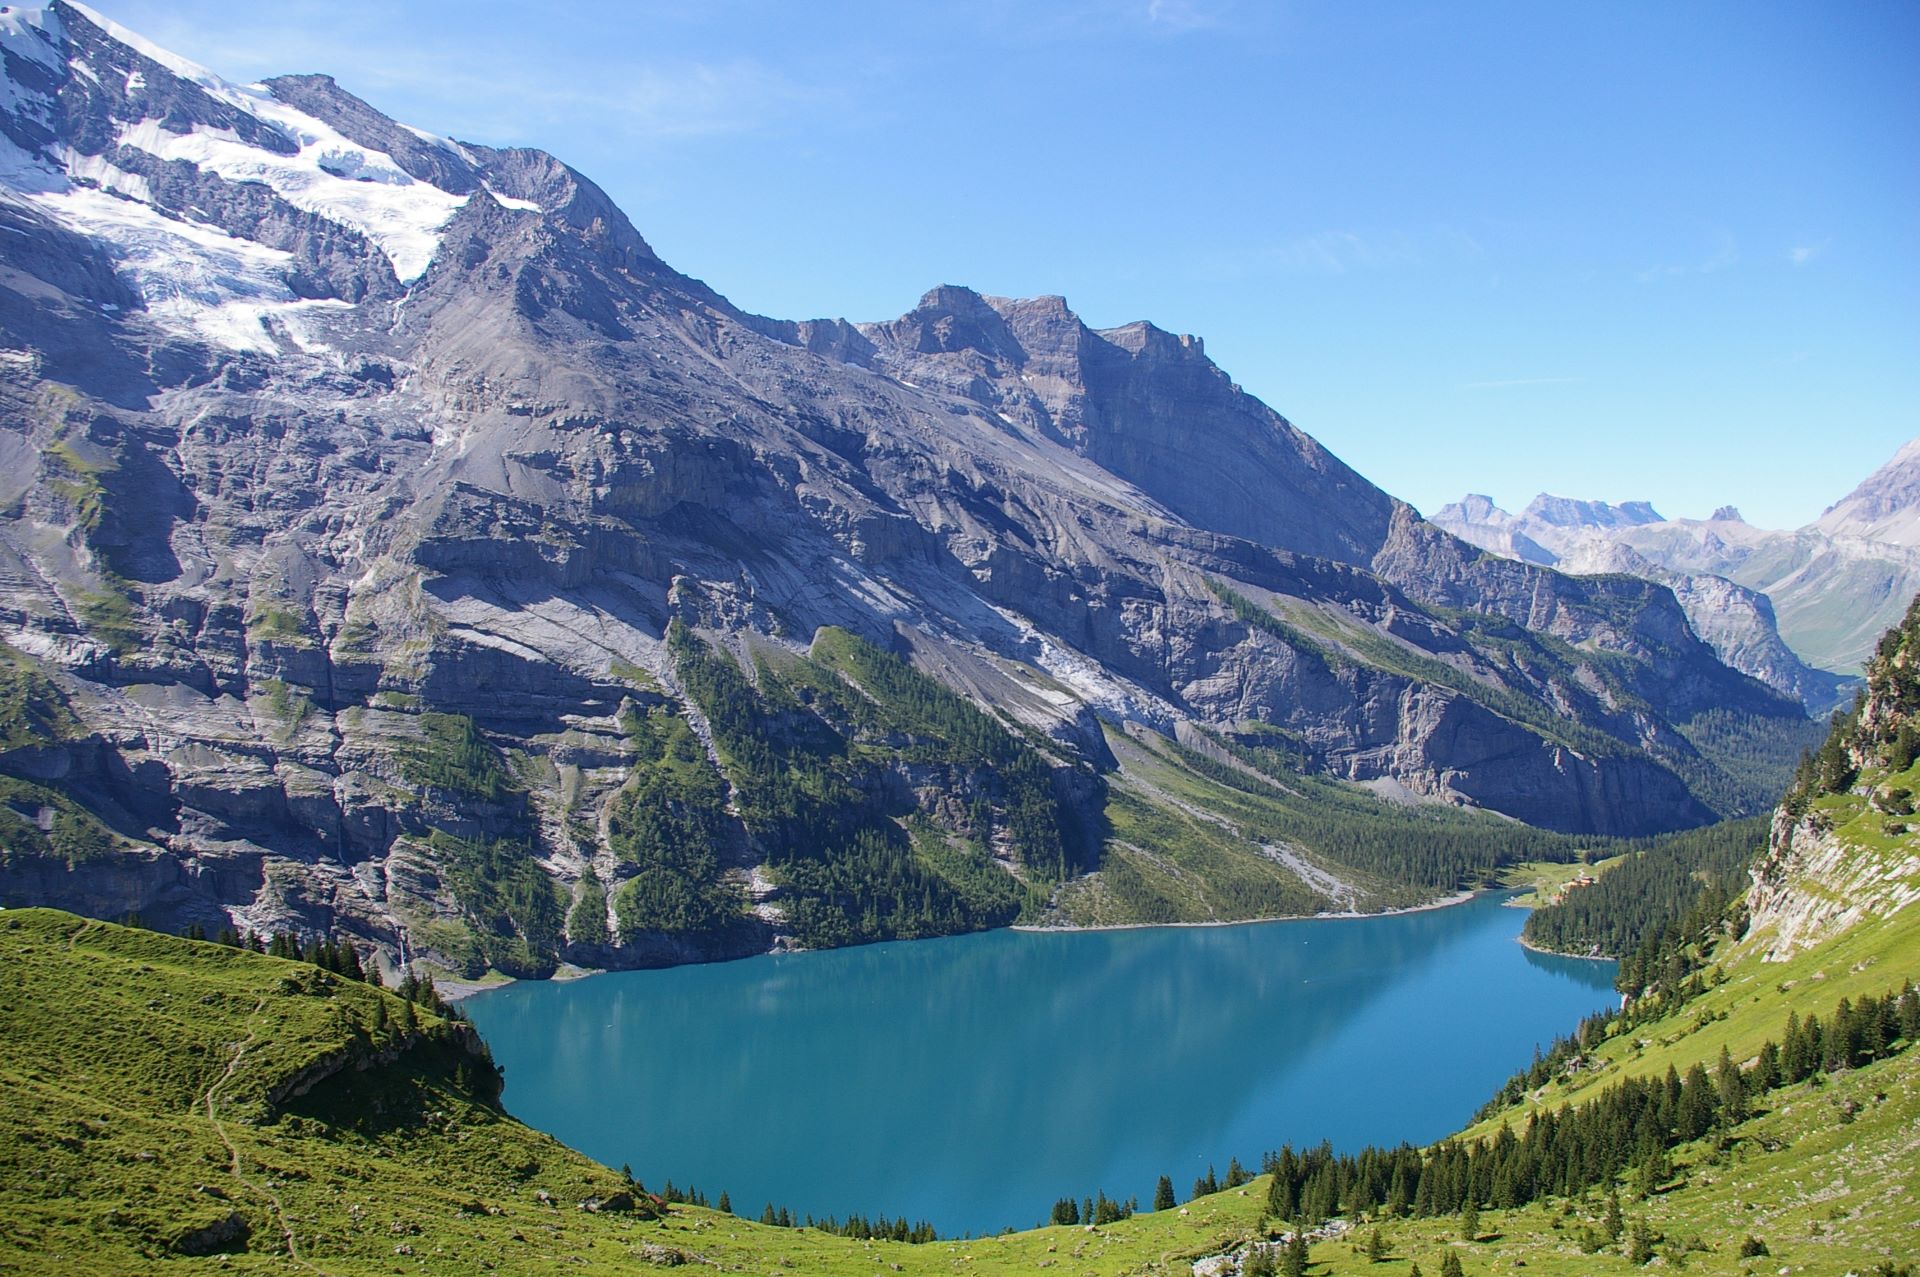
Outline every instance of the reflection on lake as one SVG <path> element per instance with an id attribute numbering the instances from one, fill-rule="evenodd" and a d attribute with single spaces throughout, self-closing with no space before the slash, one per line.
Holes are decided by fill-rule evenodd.
<path id="1" fill-rule="evenodd" d="M 1526 914 L 1488 895 L 1463 906 L 1389 917 L 1068 934 L 1005 932 L 506 987 L 465 1004 L 506 1070 L 508 1111 L 657 1189 L 670 1177 L 754 1215 L 769 1201 L 803 1215 L 879 1214 L 931 1220 L 944 1234 L 1034 1225 L 1059 1196 L 1150 1197 L 1156 1176 L 1170 1173 L 1183 1200 L 1195 1177 L 1235 1156 L 1255 1170 L 1263 1150 L 1330 1139 L 1337 1148 L 1433 1140 L 1457 1128 L 1532 1052 L 1612 1000 L 1613 964 L 1536 955 L 1515 942 Z"/>

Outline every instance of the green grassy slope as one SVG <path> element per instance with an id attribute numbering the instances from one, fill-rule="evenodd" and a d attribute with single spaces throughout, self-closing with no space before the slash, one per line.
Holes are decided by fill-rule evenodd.
<path id="1" fill-rule="evenodd" d="M 822 1273 L 1186 1273 L 1194 1259 L 1241 1246 L 1261 1229 L 1266 1180 L 1100 1228 L 1063 1227 L 915 1246 L 764 1226 L 691 1206 L 594 1213 L 579 1206 L 623 1191 L 622 1177 L 497 1113 L 461 1080 L 457 1029 L 425 1017 L 420 1032 L 438 1037 L 360 1071 L 350 1065 L 301 1096 L 272 1097 L 314 1064 L 390 1041 L 403 1008 L 397 998 L 295 963 L 37 910 L 0 913 L 0 1273 L 90 1273 L 177 1271 L 376 1273 L 628 1273 L 688 1261 L 728 1271 Z M 1714 1141 L 1678 1150 L 1673 1184 L 1625 1213 L 1660 1237 L 1655 1249 L 1701 1273 L 1873 1271 L 1873 1264 L 1911 1254 L 1920 1232 L 1920 1051 L 1774 1094 L 1770 1110 Z M 1658 1071 L 1776 1029 L 1790 991 L 1815 986 L 1827 1007 L 1847 988 L 1882 989 L 1920 966 L 1919 926 L 1899 915 L 1780 970 L 1743 956 L 1709 998 L 1713 1024 L 1693 1030 L 1697 1009 L 1607 1046 L 1611 1068 Z M 1599 1196 L 1482 1215 L 1480 1241 L 1461 1243 L 1452 1218 L 1384 1223 L 1391 1261 L 1370 1264 L 1361 1245 L 1373 1224 L 1310 1248 L 1315 1274 L 1436 1272 L 1450 1249 L 1471 1273 L 1579 1274 L 1635 1271 L 1616 1246 L 1589 1255 L 1581 1236 L 1603 1218 Z M 220 1258 L 189 1258 L 195 1235 L 237 1214 L 248 1232 Z M 1772 1254 L 1761 1268 L 1738 1253 L 1748 1234 L 1764 1238 Z M 1544 1100 L 1578 1099 L 1586 1088 L 1549 1088 Z M 631 1096 L 631 1103 L 671 1103 L 671 1096 Z"/>
<path id="2" fill-rule="evenodd" d="M 1208 1253 L 1251 1226 L 1263 1194 L 1224 1193 L 1189 1210 L 1100 1229 L 1050 1228 L 1006 1238 L 913 1245 L 852 1240 L 811 1230 L 764 1227 L 710 1210 L 674 1205 L 654 1219 L 643 1195 L 635 1212 L 582 1211 L 581 1202 L 611 1199 L 628 1187 L 621 1176 L 498 1113 L 462 1075 L 461 1027 L 423 1015 L 411 1045 L 386 1062 L 406 1008 L 397 997 L 301 964 L 42 910 L 0 912 L 0 1273 L 36 1274 L 223 1271 L 349 1274 L 626 1273 L 686 1260 L 734 1271 L 1023 1273 L 1072 1258 L 1076 1270 L 1120 1274 Z M 343 1056 L 349 1063 L 302 1095 L 277 1096 L 287 1082 Z M 234 1215 L 246 1226 L 217 1260 L 184 1253 L 219 1244 L 217 1229 Z M 631 1095 L 623 1103 L 672 1103 L 671 1096 Z"/>

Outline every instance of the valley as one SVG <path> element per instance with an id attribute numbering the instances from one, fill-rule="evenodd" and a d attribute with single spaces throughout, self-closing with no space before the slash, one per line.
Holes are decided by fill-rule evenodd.
<path id="1" fill-rule="evenodd" d="M 1902 320 L 1906 63 L 1912 14 L 1686 10 L 1349 13 L 1190 3 L 792 10 L 608 5 L 294 8 L 124 4 L 243 79 L 192 61 L 77 0 L 0 7 L 0 1274 L 628 1274 L 676 1267 L 744 1273 L 1458 1277 L 1663 1272 L 1913 1277 L 1920 1234 L 1920 439 L 1812 517 L 1809 493 L 1912 428 Z M 1686 509 L 1715 484 L 1791 529 L 1544 492 L 1515 515 L 1482 494 L 1569 480 Z"/>

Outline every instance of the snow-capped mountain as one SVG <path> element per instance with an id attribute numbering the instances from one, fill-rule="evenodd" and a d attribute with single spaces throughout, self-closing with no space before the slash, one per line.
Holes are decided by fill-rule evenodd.
<path id="1" fill-rule="evenodd" d="M 565 207 L 580 198 L 547 164 L 529 167 L 521 154 L 468 147 L 399 125 L 365 108 L 323 76 L 292 76 L 241 86 L 147 42 L 83 5 L 64 2 L 43 8 L 11 7 L 0 18 L 0 175 L 13 201 L 99 243 L 154 321 L 173 331 L 232 349 L 273 351 L 281 339 L 299 340 L 315 310 L 397 298 L 425 272 L 454 213 L 477 196 L 509 209 L 540 213 L 544 198 Z"/>

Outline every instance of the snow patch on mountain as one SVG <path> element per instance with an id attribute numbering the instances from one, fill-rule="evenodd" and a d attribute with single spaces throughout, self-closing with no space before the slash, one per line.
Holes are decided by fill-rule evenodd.
<path id="1" fill-rule="evenodd" d="M 388 153 L 355 143 L 324 122 L 277 99 L 265 84 L 237 85 L 146 40 L 82 4 L 72 9 L 135 53 L 206 92 L 212 98 L 252 117 L 299 148 L 293 155 L 279 155 L 248 142 L 229 129 L 202 125 L 180 133 L 178 123 L 152 119 L 120 126 L 115 141 L 167 161 L 185 161 L 231 182 L 262 182 L 290 204 L 362 233 L 386 256 L 400 282 L 409 283 L 423 274 L 440 242 L 442 227 L 467 199 L 410 176 Z M 0 16 L 0 45 L 14 58 L 29 60 L 57 73 L 63 67 L 98 84 L 101 75 L 71 49 L 57 10 L 9 7 Z M 112 165 L 113 147 L 101 156 L 31 155 L 10 142 L 0 145 L 0 180 L 22 190 L 46 190 L 37 161 L 144 202 L 152 199 L 146 183 Z M 9 75 L 0 75 L 0 112 L 50 127 L 56 113 L 53 98 Z M 136 68 L 125 75 L 128 94 L 148 87 L 149 72 Z M 413 134 L 458 154 L 457 145 L 417 129 Z M 497 196 L 507 206 L 539 211 L 539 205 Z"/>
<path id="2" fill-rule="evenodd" d="M 42 8 L 7 6 L 0 9 L 0 46 L 16 56 L 28 58 L 50 67 L 58 67 L 61 58 L 50 42 L 61 34 L 58 16 Z"/>
<path id="3" fill-rule="evenodd" d="M 69 184 L 65 189 L 40 190 L 26 195 L 27 202 L 72 229 L 96 238 L 113 259 L 119 273 L 142 295 L 151 318 L 163 327 L 234 349 L 277 351 L 268 321 L 324 306 L 342 307 L 345 303 L 298 300 L 284 282 L 292 255 L 226 234 L 214 227 L 167 218 L 146 204 L 99 189 Z"/>
<path id="4" fill-rule="evenodd" d="M 539 213 L 544 211 L 542 206 L 536 201 L 508 196 L 501 193 L 489 185 L 484 188 L 491 197 L 501 206 L 509 209 Z"/>
<path id="5" fill-rule="evenodd" d="M 233 182 L 260 181 L 295 206 L 362 231 L 387 257 L 401 283 L 419 278 L 439 246 L 441 228 L 466 199 L 412 178 L 384 153 L 359 146 L 318 121 L 258 91 L 232 90 L 220 96 L 280 129 L 301 147 L 297 155 L 279 156 L 252 146 L 225 129 L 199 128 L 183 134 L 170 131 L 157 119 L 122 128 L 117 141 L 165 160 L 184 160 Z"/>

